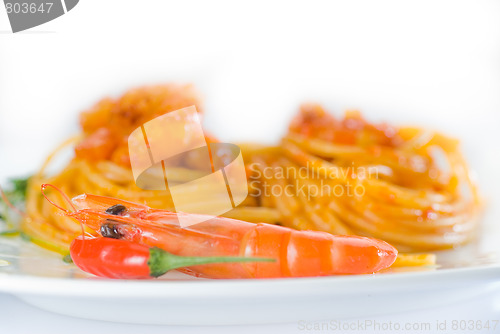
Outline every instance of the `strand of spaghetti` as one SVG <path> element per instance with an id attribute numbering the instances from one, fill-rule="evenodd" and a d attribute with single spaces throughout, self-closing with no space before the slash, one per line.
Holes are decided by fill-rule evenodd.
<path id="1" fill-rule="evenodd" d="M 50 164 L 56 155 L 60 153 L 62 150 L 70 145 L 75 143 L 79 140 L 80 140 L 82 136 L 81 135 L 77 135 L 71 137 L 64 141 L 51 152 L 45 160 L 41 167 L 36 175 L 39 176 L 43 176 L 43 174 Z"/>

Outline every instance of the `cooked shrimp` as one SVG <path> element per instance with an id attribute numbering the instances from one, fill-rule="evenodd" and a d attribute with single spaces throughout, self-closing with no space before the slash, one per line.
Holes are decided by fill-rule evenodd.
<path id="1" fill-rule="evenodd" d="M 78 210 L 71 212 L 65 210 L 65 214 L 79 221 L 103 236 L 161 248 L 170 253 L 181 256 L 237 256 L 274 258 L 275 262 L 229 263 L 217 263 L 192 266 L 181 271 L 197 276 L 212 278 L 266 278 L 324 276 L 342 274 L 368 274 L 390 267 L 397 257 L 397 250 L 386 242 L 376 239 L 357 236 L 342 236 L 316 231 L 299 231 L 284 227 L 262 223 L 255 224 L 222 217 L 206 217 L 208 220 L 183 228 L 178 225 L 177 216 L 182 215 L 184 219 L 199 219 L 196 214 L 176 213 L 165 210 L 153 209 L 143 205 L 108 197 L 84 194 L 73 198 L 72 202 Z"/>

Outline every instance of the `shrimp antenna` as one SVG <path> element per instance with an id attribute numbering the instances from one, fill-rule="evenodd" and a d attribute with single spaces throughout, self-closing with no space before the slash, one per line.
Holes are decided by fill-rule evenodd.
<path id="1" fill-rule="evenodd" d="M 70 211 L 61 207 L 53 202 L 54 201 L 50 200 L 45 192 L 46 188 L 51 187 L 61 194 L 66 202 L 69 203 L 73 211 L 77 211 L 76 207 L 73 204 L 67 195 L 59 188 L 58 187 L 51 184 L 42 184 L 41 187 L 41 191 L 46 200 L 54 206 L 61 210 L 62 211 L 69 213 Z M 83 223 L 80 222 L 81 230 L 83 239 L 85 239 L 85 232 L 84 228 Z"/>
<path id="2" fill-rule="evenodd" d="M 65 209 L 60 206 L 56 204 L 51 200 L 50 200 L 45 192 L 46 188 L 51 187 L 61 194 L 66 202 L 68 202 L 73 210 L 77 211 L 75 207 L 67 195 L 59 188 L 51 184 L 42 184 L 41 187 L 41 191 L 46 200 L 50 202 L 51 204 L 59 209 L 64 212 L 69 213 L 69 210 Z"/>
<path id="3" fill-rule="evenodd" d="M 26 216 L 26 213 L 22 211 L 14 205 L 12 203 L 8 198 L 3 190 L 1 186 L 0 187 L 0 195 L 2 199 L 6 204 L 6 205 L 21 216 L 24 217 Z"/>

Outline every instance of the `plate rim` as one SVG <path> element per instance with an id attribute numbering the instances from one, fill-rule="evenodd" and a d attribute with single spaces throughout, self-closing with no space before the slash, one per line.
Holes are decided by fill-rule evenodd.
<path id="1" fill-rule="evenodd" d="M 169 280 L 165 279 L 151 280 L 119 280 L 94 277 L 86 278 L 58 278 L 4 273 L 0 274 L 0 292 L 23 295 L 29 295 L 71 297 L 142 298 L 192 298 L 197 299 L 202 298 L 221 297 L 221 291 L 232 298 L 272 298 L 288 296 L 315 298 L 319 295 L 326 296 L 334 294 L 352 294 L 352 290 L 355 286 L 357 294 L 395 292 L 407 289 L 420 290 L 442 287 L 443 281 L 447 283 L 447 287 L 460 286 L 478 280 L 491 283 L 500 282 L 500 263 L 495 265 L 472 267 L 443 269 L 434 271 L 335 276 L 292 278 L 252 279 L 207 279 Z"/>

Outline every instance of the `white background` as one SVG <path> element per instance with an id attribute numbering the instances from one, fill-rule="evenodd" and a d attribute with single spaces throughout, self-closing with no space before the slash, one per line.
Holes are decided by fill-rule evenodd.
<path id="1" fill-rule="evenodd" d="M 56 20 L 22 33 L 11 34 L 5 10 L 0 7 L 0 178 L 32 172 L 55 145 L 78 130 L 78 113 L 106 95 L 118 96 L 128 88 L 141 85 L 174 81 L 195 83 L 204 98 L 206 127 L 223 140 L 255 140 L 274 143 L 285 130 L 290 119 L 302 102 L 319 101 L 338 116 L 347 108 L 359 108 L 369 120 L 424 125 L 461 138 L 472 166 L 479 171 L 499 168 L 500 116 L 500 1 L 220 1 L 82 0 L 72 11 Z M 26 310 L 15 300 L 0 295 L 2 327 Z M 495 186 L 482 179 L 484 193 L 491 196 Z M 456 316 L 464 317 L 470 310 L 465 303 Z M 493 312 L 490 303 L 484 299 L 482 312 Z M 46 323 L 60 319 L 47 315 Z M 12 306 L 6 317 L 2 308 Z M 45 316 L 38 315 L 37 321 L 44 323 Z"/>

